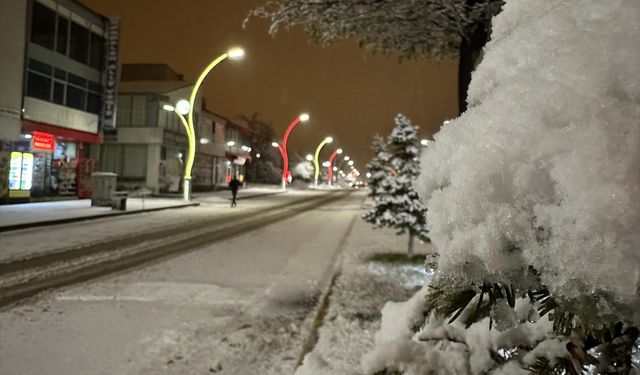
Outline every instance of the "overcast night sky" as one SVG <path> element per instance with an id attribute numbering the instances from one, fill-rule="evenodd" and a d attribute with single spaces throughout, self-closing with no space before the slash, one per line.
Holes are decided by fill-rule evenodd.
<path id="1" fill-rule="evenodd" d="M 166 63 L 189 81 L 194 81 L 201 70 L 214 58 L 232 46 L 242 46 L 246 51 L 246 58 L 240 62 L 228 61 L 214 70 L 202 87 L 208 109 L 236 121 L 239 115 L 259 112 L 262 118 L 271 122 L 279 138 L 287 125 L 299 114 L 306 111 L 311 115 L 311 121 L 305 125 L 297 127 L 290 137 L 289 148 L 291 152 L 310 153 L 325 136 L 330 135 L 336 139 L 335 147 L 344 147 L 346 154 L 353 156 L 361 170 L 371 157 L 369 147 L 374 133 L 389 134 L 396 113 L 402 112 L 421 128 L 420 136 L 430 136 L 443 120 L 456 116 L 456 63 L 425 60 L 398 62 L 395 58 L 369 56 L 352 41 L 343 41 L 327 48 L 308 43 L 307 35 L 300 29 L 281 30 L 275 38 L 268 35 L 268 22 L 254 18 L 244 30 L 241 24 L 248 11 L 264 0 L 80 0 L 87 6 L 107 16 L 118 16 L 122 18 L 120 60 L 124 63 Z M 327 159 L 329 151 L 324 150 L 323 159 Z"/>

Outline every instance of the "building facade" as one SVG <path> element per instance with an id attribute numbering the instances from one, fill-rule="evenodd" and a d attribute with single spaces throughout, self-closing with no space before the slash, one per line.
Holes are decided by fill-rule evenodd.
<path id="1" fill-rule="evenodd" d="M 73 0 L 14 0 L 0 2 L 0 136 L 0 198 L 4 202 L 23 201 L 40 197 L 68 196 L 91 197 L 91 173 L 98 167 L 97 156 L 104 124 L 108 122 L 106 116 L 108 77 L 117 74 L 117 57 L 107 61 L 108 45 L 114 45 L 117 51 L 118 35 L 117 20 L 110 20 Z"/>
<path id="2" fill-rule="evenodd" d="M 165 64 L 123 64 L 117 103 L 117 131 L 105 136 L 100 157 L 102 171 L 115 172 L 118 176 L 118 189 L 133 191 L 145 188 L 156 194 L 163 193 L 178 193 L 182 187 L 182 180 L 188 148 L 188 137 L 176 113 L 163 109 L 167 105 L 174 106 L 180 99 L 188 99 L 193 88 L 193 84 L 183 80 L 182 76 Z M 236 149 L 226 145 L 231 138 L 248 145 L 245 149 L 250 148 L 250 143 L 232 131 L 228 135 L 227 130 L 230 125 L 234 130 L 237 125 L 203 107 L 203 99 L 198 99 L 195 104 L 194 117 L 196 124 L 196 151 L 192 173 L 194 191 L 207 191 L 226 186 L 227 176 L 236 171 L 234 167 L 243 153 L 228 153 Z"/>

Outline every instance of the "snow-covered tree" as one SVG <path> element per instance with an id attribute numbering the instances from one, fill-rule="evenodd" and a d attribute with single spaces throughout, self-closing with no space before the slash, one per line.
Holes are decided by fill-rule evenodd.
<path id="1" fill-rule="evenodd" d="M 483 47 L 488 39 L 491 18 L 501 10 L 502 0 L 307 0 L 267 0 L 265 5 L 252 10 L 247 18 L 253 17 L 268 18 L 271 22 L 270 32 L 273 36 L 280 27 L 303 26 L 313 41 L 323 44 L 328 44 L 336 40 L 355 37 L 359 45 L 372 53 L 399 54 L 400 58 L 430 57 L 443 58 L 459 57 L 459 109 L 462 114 L 466 108 L 466 95 L 472 72 Z"/>
<path id="2" fill-rule="evenodd" d="M 640 73 L 640 48 L 627 48 L 640 40 L 640 2 L 636 0 L 581 0 L 547 1 L 507 0 L 504 10 L 494 19 L 492 37 L 470 87 L 470 110 L 441 128 L 422 156 L 422 172 L 416 187 L 428 207 L 427 220 L 431 241 L 439 256 L 437 273 L 410 302 L 384 306 L 382 327 L 376 338 L 376 347 L 365 360 L 366 373 L 441 374 L 624 374 L 637 373 L 638 357 L 633 370 L 633 351 L 637 353 L 640 322 L 640 173 Z"/>
<path id="3" fill-rule="evenodd" d="M 389 227 L 397 230 L 399 234 L 409 233 L 408 253 L 412 256 L 416 237 L 423 240 L 428 240 L 426 225 L 426 210 L 414 188 L 414 183 L 420 172 L 419 164 L 420 148 L 417 136 L 418 127 L 412 125 L 409 119 L 399 113 L 395 119 L 395 126 L 385 146 L 383 142 L 373 146 L 379 148 L 376 161 L 379 166 L 377 187 L 373 193 L 374 209 L 363 217 L 367 222 L 371 222 L 377 227 Z"/>
<path id="4" fill-rule="evenodd" d="M 368 179 L 369 197 L 372 198 L 383 193 L 382 184 L 385 178 L 389 175 L 391 170 L 389 161 L 391 156 L 387 150 L 387 146 L 383 137 L 378 134 L 375 134 L 372 142 L 371 148 L 374 153 L 373 159 L 367 164 L 366 169 L 372 176 Z"/>

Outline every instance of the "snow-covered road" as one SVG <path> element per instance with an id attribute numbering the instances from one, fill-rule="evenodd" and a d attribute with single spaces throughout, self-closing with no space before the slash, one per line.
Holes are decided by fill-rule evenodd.
<path id="1" fill-rule="evenodd" d="M 214 243 L 199 250 L 136 270 L 46 295 L 31 302 L 0 313 L 0 374 L 7 374 L 273 374 L 292 373 L 301 350 L 318 297 L 329 281 L 342 244 L 358 214 L 363 194 L 353 194 L 344 199 L 232 239 Z"/>

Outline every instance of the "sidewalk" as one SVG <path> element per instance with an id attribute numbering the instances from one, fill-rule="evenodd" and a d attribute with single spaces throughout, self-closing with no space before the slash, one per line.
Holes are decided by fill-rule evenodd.
<path id="1" fill-rule="evenodd" d="M 222 203 L 228 204 L 231 197 L 230 191 L 223 190 L 214 192 L 195 193 L 193 202 L 184 202 L 179 194 L 174 197 L 163 197 L 127 198 L 127 211 L 113 210 L 109 207 L 91 207 L 91 199 L 29 203 L 6 205 L 0 205 L 0 232 L 40 226 L 75 222 L 85 220 L 169 209 L 197 206 L 203 203 L 209 204 Z M 258 187 L 239 190 L 238 200 L 282 193 L 281 189 Z"/>

